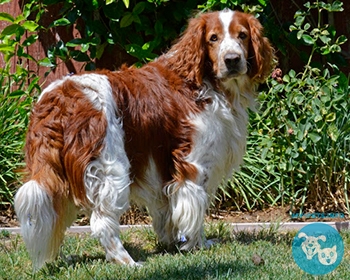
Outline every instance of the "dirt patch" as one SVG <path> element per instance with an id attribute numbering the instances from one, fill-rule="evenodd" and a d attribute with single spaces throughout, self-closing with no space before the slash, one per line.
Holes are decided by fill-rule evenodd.
<path id="1" fill-rule="evenodd" d="M 341 213 L 337 216 L 333 215 L 328 216 L 322 215 L 317 215 L 322 217 L 315 217 L 315 213 L 306 213 L 300 218 L 291 217 L 289 213 L 289 207 L 273 207 L 263 210 L 259 210 L 247 212 L 220 210 L 213 210 L 207 215 L 206 220 L 207 222 L 214 221 L 221 221 L 227 223 L 246 223 L 269 222 L 340 222 L 348 220 L 349 217 Z M 151 224 L 151 220 L 147 213 L 133 206 L 132 205 L 131 209 L 124 214 L 121 219 L 121 224 L 135 225 L 136 224 Z M 12 209 L 0 211 L 0 227 L 17 227 L 19 224 Z M 74 224 L 76 226 L 89 224 L 89 220 L 85 215 L 80 215 Z"/>

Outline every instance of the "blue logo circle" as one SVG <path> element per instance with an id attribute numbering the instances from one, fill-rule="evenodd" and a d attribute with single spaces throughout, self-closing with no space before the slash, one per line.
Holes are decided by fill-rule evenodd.
<path id="1" fill-rule="evenodd" d="M 301 269 L 310 274 L 315 275 L 324 275 L 334 270 L 340 263 L 343 257 L 344 251 L 344 243 L 338 231 L 332 227 L 324 223 L 312 223 L 302 228 L 294 238 L 292 246 L 292 252 L 294 260 Z"/>

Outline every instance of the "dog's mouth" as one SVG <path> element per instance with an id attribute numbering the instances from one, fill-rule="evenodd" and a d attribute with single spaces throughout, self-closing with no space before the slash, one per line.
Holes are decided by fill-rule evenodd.
<path id="1" fill-rule="evenodd" d="M 217 76 L 220 79 L 226 80 L 238 78 L 241 76 L 246 74 L 248 70 L 247 66 L 246 65 L 242 63 L 242 65 L 238 65 L 235 67 L 230 67 L 232 68 L 224 67 L 222 70 L 221 68 Z"/>
<path id="2" fill-rule="evenodd" d="M 227 81 L 237 79 L 243 75 L 244 75 L 248 72 L 246 71 L 248 70 L 239 68 L 240 69 L 232 69 L 229 71 L 222 72 L 217 75 L 217 78 L 223 81 Z"/>

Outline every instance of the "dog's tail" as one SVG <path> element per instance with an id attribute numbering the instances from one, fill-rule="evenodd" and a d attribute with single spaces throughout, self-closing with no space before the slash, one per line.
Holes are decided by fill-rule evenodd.
<path id="1" fill-rule="evenodd" d="M 75 216 L 75 206 L 67 200 L 62 200 L 58 197 L 53 197 L 47 193 L 41 185 L 34 180 L 31 180 L 26 183 L 20 188 L 15 197 L 15 209 L 21 225 L 21 232 L 27 248 L 33 262 L 34 271 L 41 268 L 45 263 L 54 259 L 58 253 L 60 245 L 63 239 L 66 227 L 70 225 Z M 65 201 L 65 206 L 60 208 L 60 214 L 55 208 L 55 200 L 60 201 Z M 63 212 L 67 212 L 65 216 L 63 216 Z M 70 211 L 66 208 L 71 207 Z"/>

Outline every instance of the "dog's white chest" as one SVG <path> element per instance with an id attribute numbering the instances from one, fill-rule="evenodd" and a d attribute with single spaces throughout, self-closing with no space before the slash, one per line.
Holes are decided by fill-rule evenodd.
<path id="1" fill-rule="evenodd" d="M 193 147 L 190 154 L 187 156 L 187 160 L 196 166 L 199 174 L 197 183 L 209 189 L 216 189 L 222 179 L 232 175 L 233 170 L 239 168 L 245 151 L 247 124 L 248 115 L 246 111 L 242 110 L 238 112 L 232 110 L 223 97 L 212 91 L 211 100 L 206 106 L 205 110 L 197 115 L 193 116 L 192 121 L 196 129 L 196 133 L 193 140 Z"/>

